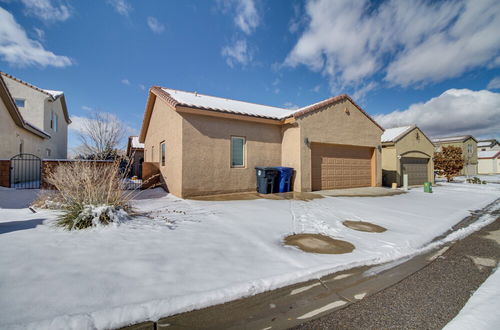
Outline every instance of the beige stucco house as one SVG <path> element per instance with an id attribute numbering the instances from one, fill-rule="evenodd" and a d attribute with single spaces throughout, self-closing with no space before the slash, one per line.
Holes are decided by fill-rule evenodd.
<path id="1" fill-rule="evenodd" d="M 403 183 L 403 175 L 408 174 L 408 185 L 421 185 L 425 182 L 430 182 L 434 183 L 434 165 L 433 160 L 434 146 L 430 139 L 416 126 L 408 126 L 386 129 L 381 138 L 382 146 L 382 160 L 383 184 L 390 187 L 394 182 L 400 187 Z"/>
<path id="2" fill-rule="evenodd" d="M 500 150 L 489 150 L 487 151 L 478 151 L 478 174 L 500 174 Z"/>
<path id="3" fill-rule="evenodd" d="M 477 144 L 477 140 L 473 136 L 469 135 L 462 135 L 464 136 L 441 137 L 432 139 L 436 151 L 441 151 L 443 146 L 451 146 L 460 147 L 462 150 L 462 154 L 464 158 L 464 166 L 459 175 L 476 175 L 478 172 Z"/>
<path id="4" fill-rule="evenodd" d="M 296 110 L 286 109 L 158 87 L 151 87 L 149 94 L 139 139 L 144 144 L 145 162 L 157 165 L 168 190 L 175 195 L 182 197 L 211 194 L 251 191 L 255 191 L 256 185 L 255 166 L 286 166 L 294 168 L 292 187 L 294 191 L 305 191 L 381 185 L 381 151 L 380 138 L 384 130 L 347 95 L 342 95 Z"/>
<path id="5" fill-rule="evenodd" d="M 67 130 L 68 126 L 71 122 L 68 113 L 64 93 L 60 91 L 46 90 L 37 87 L 5 73 L 1 72 L 0 76 L 10 95 L 13 100 L 18 112 L 25 124 L 36 130 L 44 133 L 45 138 L 41 140 L 31 140 L 15 136 L 12 130 L 4 130 L 0 131 L 0 157 L 5 158 L 9 158 L 21 153 L 30 153 L 44 159 L 67 159 Z M 4 122 L 3 117 L 7 115 L 3 112 L 1 121 Z"/>

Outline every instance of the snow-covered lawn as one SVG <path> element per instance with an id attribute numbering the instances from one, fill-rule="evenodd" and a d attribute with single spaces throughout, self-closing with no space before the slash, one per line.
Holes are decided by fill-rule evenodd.
<path id="1" fill-rule="evenodd" d="M 496 183 L 496 184 L 500 183 L 500 174 L 493 174 L 489 175 L 480 174 L 476 175 L 473 175 L 469 176 L 470 178 L 477 177 L 481 180 L 486 182 L 489 183 Z M 455 183 L 456 182 L 463 182 L 468 178 L 465 176 L 459 176 L 454 178 Z M 446 179 L 444 178 L 439 178 L 438 181 L 446 181 Z"/>
<path id="2" fill-rule="evenodd" d="M 500 196 L 500 185 L 443 184 L 431 194 L 423 193 L 421 187 L 406 194 L 387 197 L 329 197 L 310 201 L 270 200 L 227 201 L 223 202 L 182 200 L 157 190 L 146 191 L 133 202 L 137 210 L 148 213 L 149 217 L 139 217 L 118 226 L 69 232 L 52 226 L 57 211 L 43 210 L 33 213 L 20 202 L 30 191 L 0 189 L 0 328 L 66 329 L 111 328 L 169 315 L 239 298 L 359 265 L 390 261 L 415 252 L 475 210 L 485 206 Z M 281 244 L 283 237 L 293 232 L 318 232 L 349 241 L 356 246 L 354 253 L 339 255 L 309 254 Z M 351 230 L 340 223 L 346 219 L 368 221 L 387 228 L 385 233 L 370 233 Z"/>
<path id="3" fill-rule="evenodd" d="M 447 330 L 473 329 L 477 330 L 498 329 L 500 325 L 500 314 L 499 310 L 500 296 L 500 270 L 497 268 L 494 272 L 481 286 L 473 295 L 459 313 L 444 329 Z"/>

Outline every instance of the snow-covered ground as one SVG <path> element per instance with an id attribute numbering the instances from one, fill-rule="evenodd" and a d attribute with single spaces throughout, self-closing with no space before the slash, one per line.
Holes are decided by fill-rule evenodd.
<path id="1" fill-rule="evenodd" d="M 499 310 L 500 294 L 500 271 L 498 268 L 481 286 L 473 295 L 455 318 L 446 325 L 445 330 L 455 330 L 470 329 L 481 330 L 498 329 L 500 325 L 500 314 Z"/>
<path id="2" fill-rule="evenodd" d="M 487 175 L 479 174 L 477 175 L 471 175 L 470 178 L 477 177 L 481 180 L 486 182 L 488 183 L 492 183 L 496 184 L 500 183 L 500 174 L 495 174 Z M 455 183 L 456 182 L 463 182 L 468 178 L 465 176 L 459 176 L 454 178 Z M 444 178 L 439 178 L 438 181 L 446 181 L 446 179 Z"/>
<path id="3" fill-rule="evenodd" d="M 500 196 L 500 185 L 445 184 L 435 188 L 433 194 L 423 193 L 421 187 L 406 194 L 387 197 L 331 197 L 309 201 L 267 200 L 227 201 L 223 202 L 182 200 L 157 190 L 146 191 L 133 202 L 137 210 L 148 214 L 117 226 L 70 232 L 54 227 L 52 223 L 57 215 L 57 211 L 39 210 L 36 214 L 24 207 L 33 190 L 0 190 L 0 328 L 66 329 L 113 328 L 224 302 L 364 264 L 373 264 L 397 259 L 414 253 L 475 210 L 482 208 Z M 352 253 L 340 255 L 309 254 L 282 244 L 283 237 L 293 232 L 318 232 L 349 241 L 357 247 Z M 346 219 L 368 221 L 387 228 L 385 233 L 370 233 L 351 230 L 340 223 Z"/>

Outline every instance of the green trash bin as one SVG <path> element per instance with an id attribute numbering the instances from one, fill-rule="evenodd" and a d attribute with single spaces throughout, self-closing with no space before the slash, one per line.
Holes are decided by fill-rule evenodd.
<path id="1" fill-rule="evenodd" d="M 432 193 L 432 183 L 430 182 L 424 182 L 424 192 L 431 193 Z"/>

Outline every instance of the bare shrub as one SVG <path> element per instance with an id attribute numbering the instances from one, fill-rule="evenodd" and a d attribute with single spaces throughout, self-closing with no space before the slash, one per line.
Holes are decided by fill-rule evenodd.
<path id="1" fill-rule="evenodd" d="M 125 220 L 132 211 L 130 204 L 132 192 L 123 190 L 123 177 L 120 171 L 118 160 L 113 162 L 77 161 L 59 165 L 53 172 L 48 173 L 46 178 L 47 182 L 55 187 L 60 194 L 63 212 L 56 224 L 70 230 L 88 228 L 86 227 L 105 225 Z"/>

